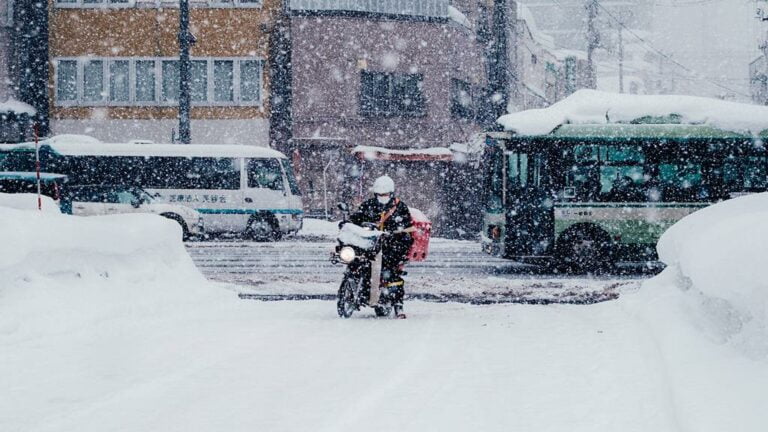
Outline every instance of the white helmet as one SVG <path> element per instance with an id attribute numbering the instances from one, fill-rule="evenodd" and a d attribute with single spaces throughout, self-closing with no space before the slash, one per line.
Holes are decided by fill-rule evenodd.
<path id="1" fill-rule="evenodd" d="M 370 191 L 375 194 L 389 194 L 393 193 L 395 189 L 395 185 L 393 180 L 389 176 L 385 175 L 377 178 L 370 189 Z"/>

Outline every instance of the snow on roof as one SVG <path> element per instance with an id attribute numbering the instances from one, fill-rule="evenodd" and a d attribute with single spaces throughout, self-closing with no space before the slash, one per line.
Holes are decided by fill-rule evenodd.
<path id="1" fill-rule="evenodd" d="M 61 135 L 56 135 L 44 140 L 49 143 L 64 144 L 70 144 L 74 143 L 79 144 L 87 143 L 88 144 L 100 144 L 103 142 L 98 139 L 94 137 L 86 135 L 70 134 L 59 134 Z"/>
<path id="2" fill-rule="evenodd" d="M 563 61 L 570 57 L 573 57 L 580 60 L 587 60 L 587 53 L 584 51 L 564 49 L 558 49 L 550 51 L 558 60 Z"/>
<path id="3" fill-rule="evenodd" d="M 532 38 L 537 42 L 549 50 L 555 50 L 555 45 L 554 39 L 552 36 L 541 31 L 538 27 L 533 14 L 527 6 L 521 3 L 517 3 L 518 8 L 517 9 L 519 19 L 526 23 Z"/>
<path id="4" fill-rule="evenodd" d="M 37 181 L 37 173 L 35 172 L 2 171 L 0 174 L 0 180 L 12 180 L 33 181 Z M 44 183 L 56 181 L 63 181 L 67 179 L 67 176 L 62 174 L 40 172 L 40 180 Z"/>
<path id="5" fill-rule="evenodd" d="M 448 6 L 447 10 L 449 19 L 469 29 L 472 29 L 472 24 L 469 20 L 463 13 L 453 6 Z"/>
<path id="6" fill-rule="evenodd" d="M 678 115 L 682 124 L 704 124 L 720 129 L 751 134 L 755 135 L 768 128 L 768 107 L 700 97 L 676 95 L 640 95 L 618 94 L 585 89 L 579 91 L 547 108 L 529 110 L 503 115 L 496 121 L 508 131 L 513 131 L 521 135 L 541 135 L 550 133 L 559 126 L 565 124 L 595 124 L 624 123 L 648 116 L 659 117 Z"/>
<path id="7" fill-rule="evenodd" d="M 36 110 L 30 105 L 26 103 L 10 98 L 5 102 L 0 104 L 0 112 L 12 112 L 20 114 L 25 114 L 32 115 L 36 114 Z"/>
<path id="8" fill-rule="evenodd" d="M 270 148 L 248 145 L 210 144 L 148 144 L 136 142 L 132 143 L 104 143 L 90 136 L 72 135 L 58 135 L 43 141 L 39 144 L 48 146 L 55 152 L 63 155 L 78 156 L 161 156 L 194 157 L 237 157 L 260 158 L 287 158 L 284 154 Z M 34 149 L 34 143 L 24 143 L 7 148 L 14 149 L 24 148 L 29 149 Z"/>
<path id="9" fill-rule="evenodd" d="M 419 149 L 391 149 L 379 147 L 367 146 L 357 146 L 352 149 L 352 153 L 362 159 L 369 160 L 413 161 L 449 161 L 453 160 L 453 154 L 449 148 L 438 147 Z"/>
<path id="10" fill-rule="evenodd" d="M 546 94 L 544 90 L 533 84 L 528 82 L 523 82 L 522 85 L 534 95 L 546 101 L 549 101 Z"/>

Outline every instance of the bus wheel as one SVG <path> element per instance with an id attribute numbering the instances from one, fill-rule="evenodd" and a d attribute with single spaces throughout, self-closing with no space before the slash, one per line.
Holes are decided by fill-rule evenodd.
<path id="1" fill-rule="evenodd" d="M 273 217 L 259 215 L 255 215 L 250 219 L 247 231 L 247 236 L 256 241 L 276 241 L 280 239 L 281 235 L 276 222 Z"/>
<path id="2" fill-rule="evenodd" d="M 581 273 L 598 273 L 610 269 L 615 261 L 612 251 L 612 246 L 609 235 L 601 229 L 593 226 L 579 226 L 567 230 L 559 237 L 556 247 L 558 265 L 566 271 Z"/>
<path id="3" fill-rule="evenodd" d="M 181 217 L 175 214 L 171 213 L 165 213 L 160 216 L 176 221 L 182 228 L 182 240 L 185 241 L 190 240 L 191 236 L 188 229 L 186 224 Z"/>

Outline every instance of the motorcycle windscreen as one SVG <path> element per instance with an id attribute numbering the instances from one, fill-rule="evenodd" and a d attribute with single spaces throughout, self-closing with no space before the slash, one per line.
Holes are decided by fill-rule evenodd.
<path id="1" fill-rule="evenodd" d="M 379 303 L 380 293 L 381 270 L 382 268 L 382 252 L 380 251 L 376 256 L 376 257 L 371 264 L 371 272 L 369 305 L 374 306 Z"/>

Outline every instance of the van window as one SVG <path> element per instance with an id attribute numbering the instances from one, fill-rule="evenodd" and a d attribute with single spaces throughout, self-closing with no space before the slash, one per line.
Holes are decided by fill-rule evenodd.
<path id="1" fill-rule="evenodd" d="M 300 189 L 299 189 L 297 180 L 294 174 L 293 169 L 288 159 L 281 159 L 282 164 L 288 180 L 289 185 L 292 195 L 301 195 Z"/>
<path id="2" fill-rule="evenodd" d="M 279 163 L 277 159 L 250 159 L 248 162 L 248 188 L 265 188 L 275 190 L 284 190 L 282 171 Z"/>

